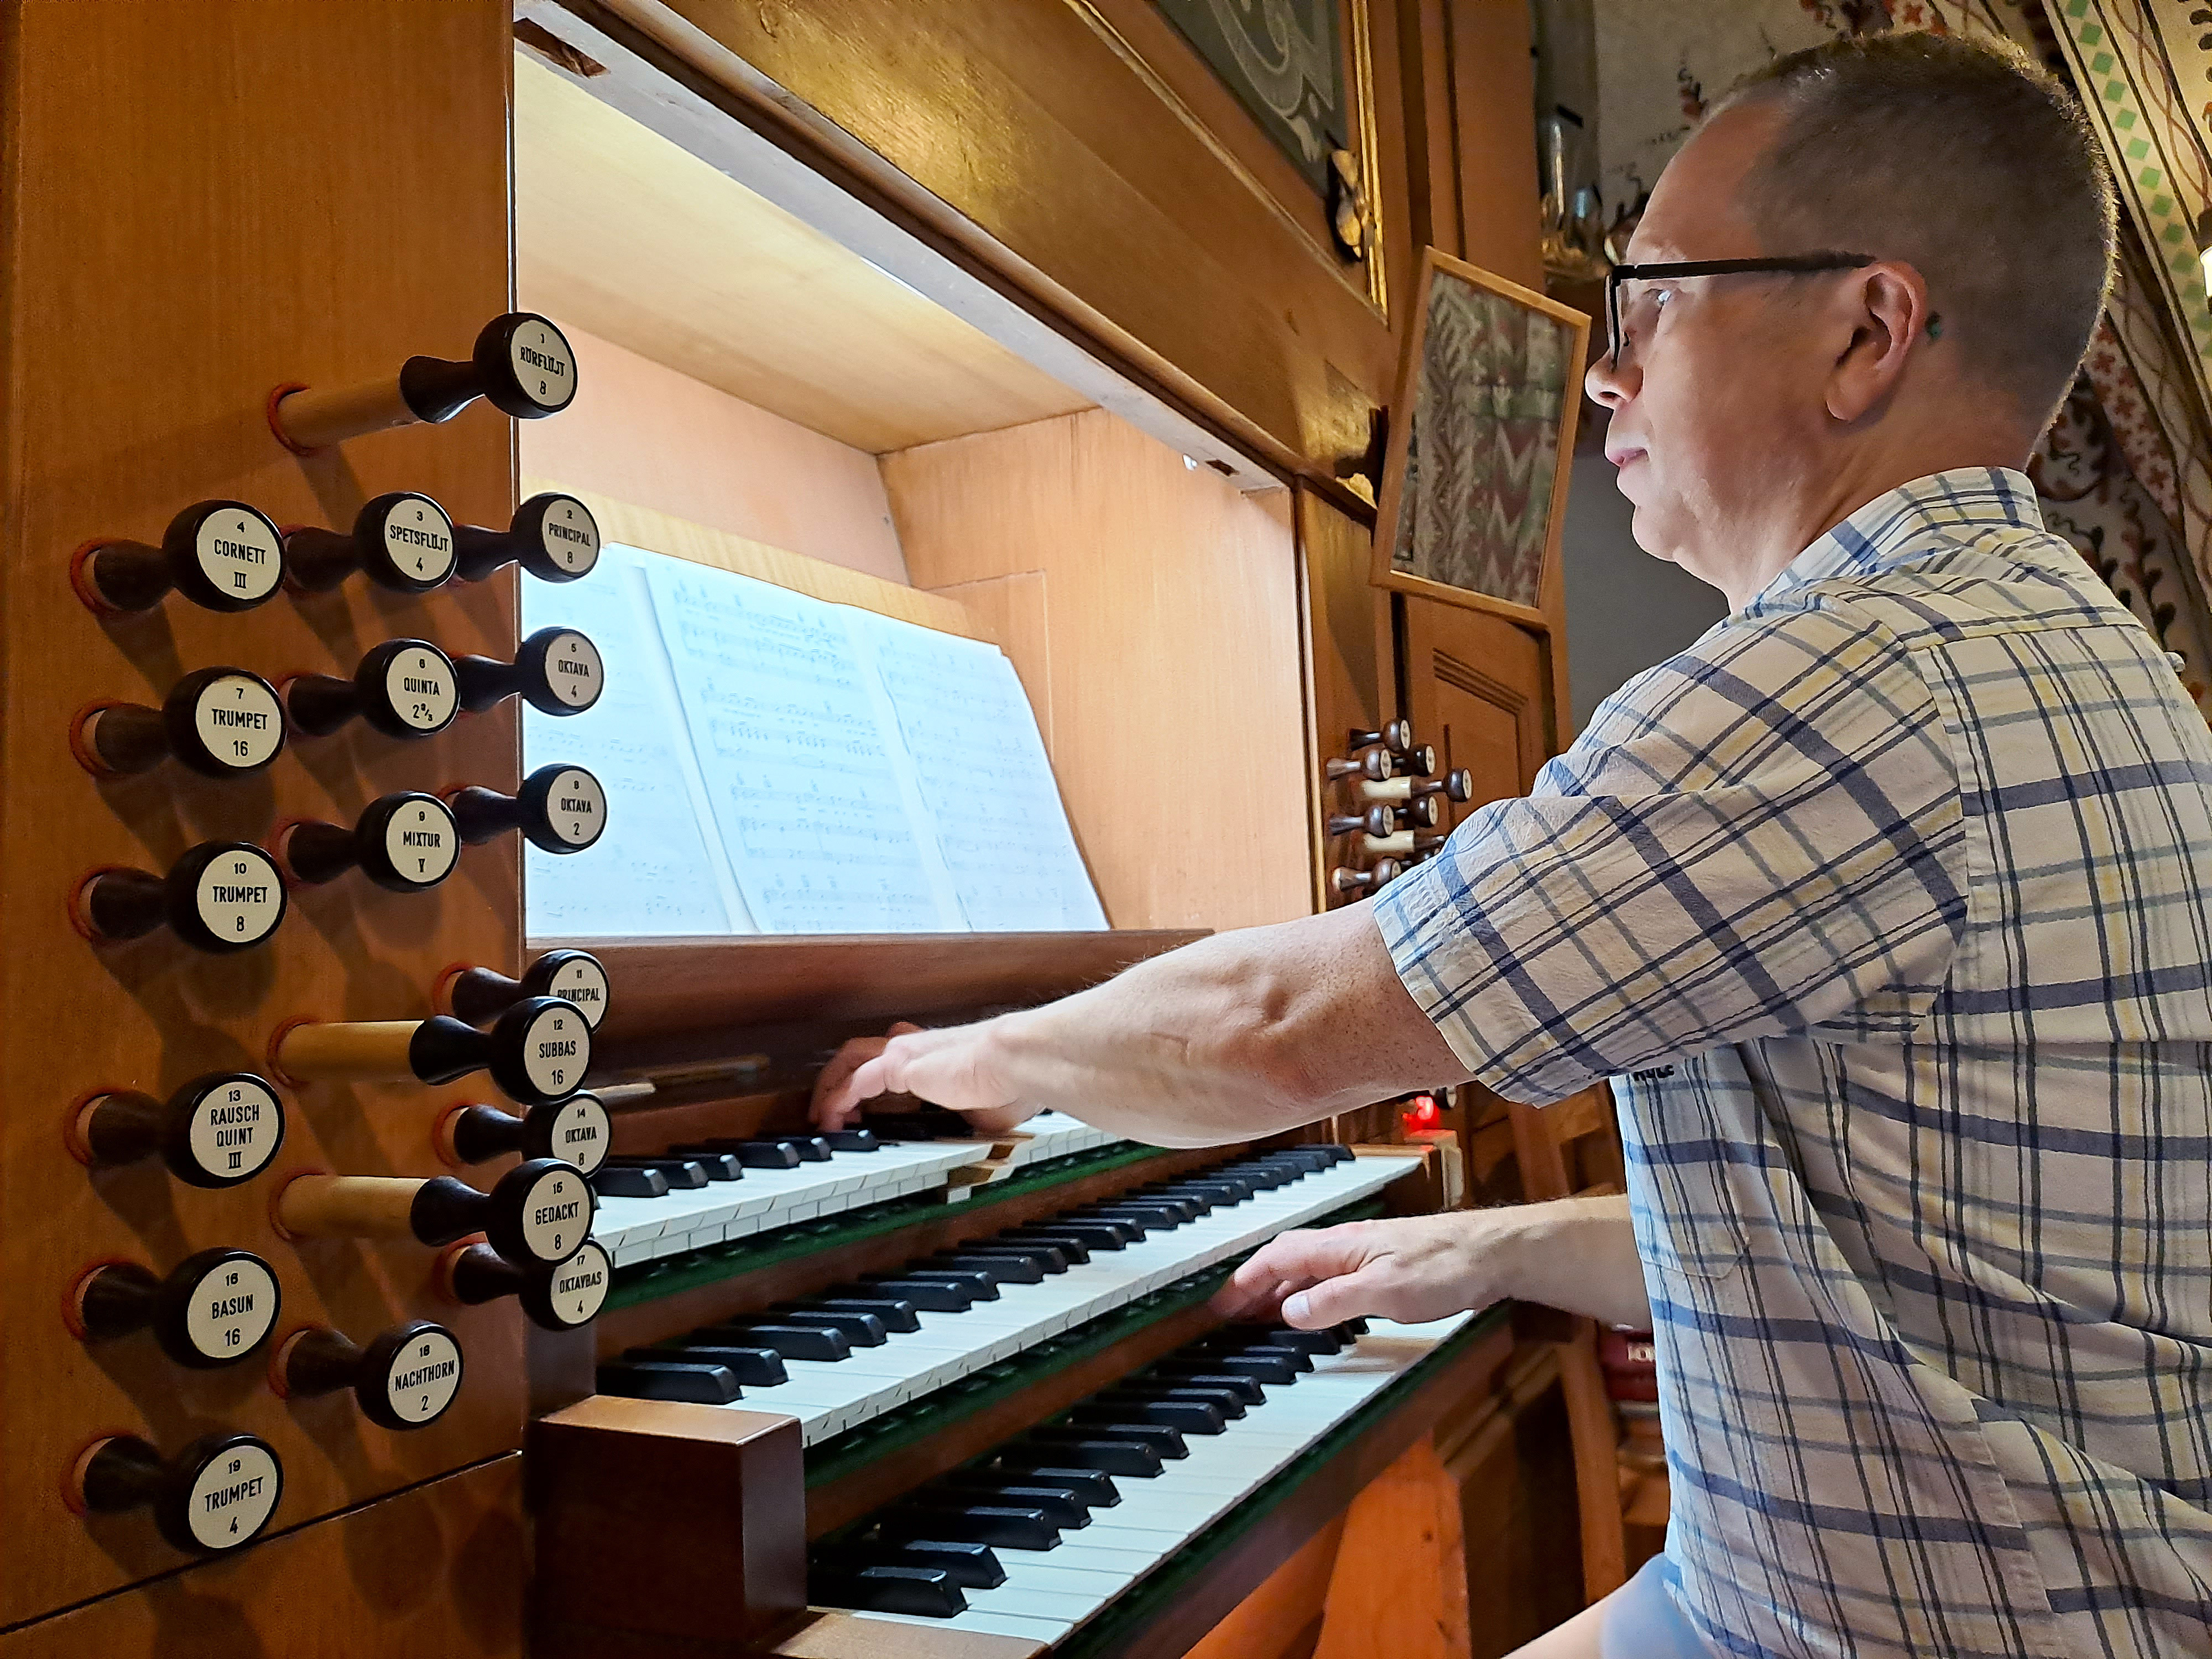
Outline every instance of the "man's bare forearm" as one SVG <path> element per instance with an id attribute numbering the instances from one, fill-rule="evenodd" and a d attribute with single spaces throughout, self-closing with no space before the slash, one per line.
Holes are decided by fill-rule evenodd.
<path id="1" fill-rule="evenodd" d="M 1566 1199 L 1519 1207 L 1522 1223 L 1513 1251 L 1511 1297 L 1618 1326 L 1648 1330 L 1651 1316 L 1642 1263 L 1637 1249 L 1626 1195 Z"/>
<path id="2" fill-rule="evenodd" d="M 1403 988 L 1364 905 L 1288 923 L 1217 936 L 1134 967 L 1106 984 L 1039 1009 L 1004 1017 L 984 1028 L 987 1070 L 1009 1100 L 1030 1108 L 1065 1109 L 1097 1126 L 1163 1145 L 1200 1146 L 1254 1137 L 1423 1087 L 1462 1080 L 1467 1071 Z"/>

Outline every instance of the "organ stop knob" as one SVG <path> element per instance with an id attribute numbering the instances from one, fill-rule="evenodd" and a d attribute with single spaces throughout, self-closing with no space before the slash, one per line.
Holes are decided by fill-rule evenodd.
<path id="1" fill-rule="evenodd" d="M 162 1279 L 137 1263 L 106 1263 L 88 1271 L 73 1288 L 68 1309 L 71 1328 L 86 1341 L 108 1341 L 148 1328 L 165 1353 L 177 1364 L 198 1370 L 224 1366 L 246 1358 L 272 1330 L 282 1303 L 275 1273 L 262 1258 L 242 1249 L 216 1248 L 191 1255 Z"/>
<path id="2" fill-rule="evenodd" d="M 577 1329 L 597 1317 L 611 1285 L 611 1260 L 600 1244 L 588 1239 L 569 1260 L 550 1267 L 522 1266 L 508 1261 L 482 1243 L 458 1246 L 446 1252 L 438 1267 L 438 1279 L 447 1298 L 460 1305 L 479 1305 L 508 1296 L 518 1296 L 526 1316 L 539 1328 L 556 1332 Z"/>
<path id="3" fill-rule="evenodd" d="M 514 419 L 539 418 L 564 410 L 574 396 L 576 380 L 574 351 L 555 325 L 534 313 L 517 311 L 495 319 L 478 333 L 469 359 L 456 361 L 419 356 L 408 358 L 398 374 L 330 391 L 293 384 L 276 387 L 269 399 L 269 423 L 280 441 L 297 453 L 309 453 L 349 438 L 417 422 L 441 423 L 481 397 Z"/>
<path id="4" fill-rule="evenodd" d="M 565 1101 L 537 1105 L 519 1116 L 482 1103 L 458 1106 L 441 1121 L 434 1136 L 441 1153 L 456 1164 L 474 1164 L 519 1152 L 526 1159 L 554 1158 L 573 1164 L 587 1177 L 599 1170 L 611 1148 L 611 1124 L 607 1109 L 596 1096 L 582 1092 Z"/>
<path id="5" fill-rule="evenodd" d="M 359 510 L 349 532 L 338 532 L 314 526 L 297 526 L 287 531 L 284 544 L 285 580 L 299 592 L 319 593 L 335 589 L 358 569 L 376 584 L 400 593 L 418 594 L 438 588 L 455 574 L 455 528 L 440 504 L 417 492 L 396 491 L 374 497 Z"/>
<path id="6" fill-rule="evenodd" d="M 72 897 L 72 920 L 83 935 L 100 943 L 135 939 L 167 926 L 184 943 L 201 951 L 219 954 L 244 950 L 265 941 L 282 922 L 287 909 L 285 889 L 276 866 L 268 854 L 246 842 L 204 842 L 187 851 L 164 877 L 127 867 L 97 871 L 82 882 Z"/>
<path id="7" fill-rule="evenodd" d="M 1474 787 L 1472 770 L 1456 768 L 1441 778 L 1419 781 L 1404 775 L 1381 781 L 1363 781 L 1358 787 L 1361 798 L 1370 802 L 1396 803 L 1438 797 L 1461 803 L 1471 802 Z"/>
<path id="8" fill-rule="evenodd" d="M 79 549 L 71 562 L 71 581 L 80 599 L 96 611 L 121 613 L 149 611 L 173 590 L 197 606 L 234 613 L 253 608 L 273 597 L 284 577 L 283 538 L 274 521 L 249 505 L 230 500 L 210 500 L 187 506 L 171 520 L 159 547 L 129 540 L 94 540 Z"/>
<path id="9" fill-rule="evenodd" d="M 588 1183 L 576 1169 L 556 1159 L 528 1160 L 507 1172 L 487 1194 L 449 1176 L 427 1178 L 301 1175 L 288 1182 L 277 1196 L 274 1212 L 278 1231 L 293 1238 L 325 1237 L 411 1238 L 437 1247 L 482 1231 L 499 1255 L 518 1263 L 552 1266 L 569 1259 L 589 1234 L 596 1202 Z"/>
<path id="10" fill-rule="evenodd" d="M 1395 860 L 1384 857 L 1366 871 L 1340 866 L 1332 871 L 1332 886 L 1338 894 L 1349 896 L 1353 894 L 1377 892 L 1401 874 L 1401 866 Z"/>
<path id="11" fill-rule="evenodd" d="M 137 1437 L 114 1437 L 96 1441 L 80 1455 L 69 1483 L 72 1507 L 102 1514 L 150 1508 L 161 1534 L 175 1548 L 195 1554 L 219 1553 L 250 1543 L 264 1529 L 281 1499 L 284 1476 L 276 1452 L 266 1442 L 249 1433 L 216 1432 L 198 1437 L 166 1461 L 153 1444 Z"/>
<path id="12" fill-rule="evenodd" d="M 283 694 L 292 723 L 303 733 L 318 738 L 331 735 L 358 717 L 383 735 L 403 740 L 433 737 L 451 725 L 459 708 L 455 666 L 436 646 L 420 639 L 404 638 L 384 642 L 364 655 L 351 678 L 315 673 L 298 675 L 286 681 Z"/>
<path id="13" fill-rule="evenodd" d="M 128 703 L 100 704 L 82 715 L 72 736 L 72 750 L 81 763 L 95 774 L 127 775 L 145 772 L 172 756 L 191 770 L 214 778 L 237 778 L 259 771 L 276 759 L 284 744 L 284 713 L 273 686 L 256 674 L 234 667 L 210 667 L 189 674 L 177 683 L 159 709 Z"/>
<path id="14" fill-rule="evenodd" d="M 593 775 L 579 767 L 552 765 L 530 774 L 515 796 L 506 796 L 480 786 L 465 787 L 447 796 L 465 842 L 473 846 L 518 828 L 533 845 L 550 854 L 564 854 L 585 851 L 597 841 L 605 827 L 605 793 Z"/>
<path id="15" fill-rule="evenodd" d="M 1397 775 L 1419 778 L 1429 777 L 1434 774 L 1437 763 L 1436 752 L 1431 744 L 1412 744 L 1395 756 Z"/>
<path id="16" fill-rule="evenodd" d="M 1325 763 L 1324 774 L 1328 781 L 1356 778 L 1378 783 L 1395 776 L 1394 757 L 1384 749 L 1370 748 L 1356 757 L 1346 758 L 1331 758 Z"/>
<path id="17" fill-rule="evenodd" d="M 1395 754 L 1406 753 L 1413 745 L 1413 729 L 1410 722 L 1403 719 L 1395 719 L 1384 723 L 1379 731 L 1365 731 L 1357 727 L 1351 728 L 1347 736 L 1346 748 L 1356 750 L 1379 744 Z"/>
<path id="18" fill-rule="evenodd" d="M 599 653 L 587 636 L 572 628 L 556 627 L 538 630 L 524 641 L 514 664 L 479 656 L 464 656 L 454 663 L 461 708 L 481 714 L 505 698 L 519 695 L 539 712 L 560 717 L 586 712 L 598 701 L 604 684 L 604 669 Z"/>
<path id="19" fill-rule="evenodd" d="M 473 1026 L 490 1024 L 519 1000 L 550 995 L 574 1006 L 595 1030 L 604 1018 L 611 1001 L 611 982 L 606 969 L 595 956 L 582 951 L 562 949 L 543 953 L 515 980 L 480 966 L 458 965 L 447 970 L 433 991 L 434 1006 Z"/>
<path id="20" fill-rule="evenodd" d="M 453 872 L 459 850 L 459 831 L 447 806 L 433 795 L 406 792 L 386 795 L 371 803 L 351 828 L 318 821 L 295 822 L 279 831 L 275 850 L 286 875 L 307 885 L 325 884 L 357 867 L 374 884 L 392 891 L 418 892 L 438 885 Z"/>
<path id="21" fill-rule="evenodd" d="M 483 1070 L 509 1098 L 530 1106 L 564 1099 L 578 1091 L 591 1060 L 590 1025 L 574 1008 L 554 998 L 534 998 L 518 1002 L 483 1032 L 446 1015 L 417 1021 L 357 1022 L 296 1022 L 279 1030 L 271 1045 L 271 1064 L 284 1081 L 416 1079 L 434 1085 L 449 1083 Z"/>
<path id="22" fill-rule="evenodd" d="M 120 1091 L 94 1095 L 82 1103 L 70 1125 L 70 1143 L 73 1154 L 94 1169 L 124 1167 L 158 1155 L 177 1178 L 198 1188 L 237 1186 L 261 1171 L 281 1147 L 285 1132 L 285 1109 L 265 1080 L 246 1073 L 218 1073 L 202 1076 L 185 1084 L 165 1102 L 136 1091 Z"/>
<path id="23" fill-rule="evenodd" d="M 426 1427 L 442 1416 L 458 1395 L 465 1364 L 459 1342 L 450 1330 L 434 1322 L 417 1320 L 392 1327 L 362 1346 L 330 1328 L 310 1328 L 294 1333 L 279 1348 L 270 1368 L 272 1389 L 282 1397 L 313 1397 L 350 1389 L 364 1417 L 381 1427 L 397 1431 Z"/>
<path id="24" fill-rule="evenodd" d="M 459 574 L 465 580 L 478 582 L 512 562 L 541 580 L 561 582 L 580 580 L 593 568 L 600 550 L 600 534 L 595 520 L 584 503 L 565 494 L 545 493 L 532 496 L 518 508 L 507 532 L 466 526 L 456 528 Z"/>

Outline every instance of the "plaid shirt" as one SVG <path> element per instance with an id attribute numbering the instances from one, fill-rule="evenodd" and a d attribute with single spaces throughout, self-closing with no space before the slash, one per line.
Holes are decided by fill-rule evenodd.
<path id="1" fill-rule="evenodd" d="M 2212 738 L 2155 642 L 2039 518 L 2029 482 L 2014 471 L 1958 471 L 1924 478 L 1869 504 L 1812 545 L 1754 601 L 1612 697 L 1530 796 L 1474 811 L 1438 858 L 1389 888 L 1375 912 L 1402 980 L 1481 1083 L 1510 1097 L 1547 1102 L 1613 1076 L 1657 1342 L 1680 1602 L 1717 1651 L 1762 1655 L 2212 1655 Z"/>

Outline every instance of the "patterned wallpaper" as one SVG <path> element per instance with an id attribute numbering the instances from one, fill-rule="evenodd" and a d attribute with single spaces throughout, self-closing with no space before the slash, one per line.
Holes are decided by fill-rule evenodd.
<path id="1" fill-rule="evenodd" d="M 2069 538 L 2133 611 L 2186 660 L 2183 676 L 2200 707 L 2212 712 L 2212 323 L 2197 255 L 2196 228 L 2212 204 L 2212 13 L 2201 0 L 1593 0 L 1598 45 L 1600 181 L 1609 217 L 1631 217 L 1642 195 L 1716 97 L 1766 58 L 1839 36 L 1896 27 L 2008 35 L 2062 74 L 2083 94 L 2123 187 L 2123 258 L 2119 281 L 2073 393 L 2031 465 L 2050 526 Z"/>

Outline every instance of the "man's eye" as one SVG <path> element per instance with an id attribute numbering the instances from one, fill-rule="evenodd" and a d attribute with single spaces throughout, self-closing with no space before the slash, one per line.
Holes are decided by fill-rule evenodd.
<path id="1" fill-rule="evenodd" d="M 1651 290 L 1650 295 L 1650 302 L 1654 309 L 1662 308 L 1673 294 L 1670 289 L 1658 288 Z"/>

